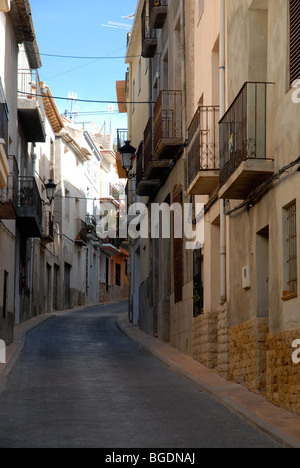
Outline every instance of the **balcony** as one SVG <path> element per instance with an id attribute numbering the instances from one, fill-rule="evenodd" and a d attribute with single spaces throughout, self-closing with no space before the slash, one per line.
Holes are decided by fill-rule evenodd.
<path id="1" fill-rule="evenodd" d="M 218 126 L 219 116 L 219 107 L 215 106 L 204 107 L 200 106 L 197 111 L 188 130 L 188 191 L 189 195 L 208 195 L 218 188 L 220 180 L 219 149 L 219 130 Z"/>
<path id="2" fill-rule="evenodd" d="M 155 160 L 153 157 L 154 136 L 152 131 L 153 119 L 149 119 L 144 132 L 144 138 L 143 143 L 139 149 L 137 155 L 137 194 L 140 196 L 150 196 L 155 194 L 160 183 L 164 181 L 165 175 L 172 164 L 172 160 Z"/>
<path id="3" fill-rule="evenodd" d="M 7 103 L 2 83 L 0 77 L 0 188 L 5 187 L 7 182 L 7 178 L 9 173 L 9 167 L 6 153 L 6 149 L 8 141 L 8 128 L 9 112 Z"/>
<path id="4" fill-rule="evenodd" d="M 78 219 L 77 222 L 77 236 L 76 234 L 75 244 L 80 247 L 86 247 L 87 245 L 88 240 L 87 233 L 88 227 L 85 221 Z"/>
<path id="5" fill-rule="evenodd" d="M 18 207 L 18 171 L 17 164 L 16 160 L 14 156 L 9 156 L 8 159 L 9 172 L 6 183 L 4 188 L 0 189 L 0 219 L 12 220 L 16 219 L 17 215 Z"/>
<path id="6" fill-rule="evenodd" d="M 42 204 L 39 192 L 35 179 L 32 177 L 19 177 L 19 194 L 17 218 L 17 226 L 23 236 L 29 238 L 42 237 Z"/>
<path id="7" fill-rule="evenodd" d="M 153 29 L 162 29 L 167 15 L 168 9 L 168 0 L 149 0 L 150 22 L 150 27 Z"/>
<path id="8" fill-rule="evenodd" d="M 113 184 L 109 182 L 105 182 L 107 183 L 101 183 L 100 186 L 100 202 L 105 203 L 110 203 L 114 204 L 118 209 L 119 205 L 120 195 L 120 190 Z"/>
<path id="9" fill-rule="evenodd" d="M 52 213 L 49 211 L 45 211 L 43 214 L 43 230 L 42 234 L 41 241 L 43 245 L 46 245 L 50 243 L 53 243 L 54 239 L 54 221 Z"/>
<path id="10" fill-rule="evenodd" d="M 19 72 L 18 88 L 19 92 L 18 101 L 18 113 L 20 122 L 27 142 L 46 142 L 45 125 L 45 113 L 42 95 L 42 92 L 37 71 L 28 71 L 24 72 Z"/>
<path id="11" fill-rule="evenodd" d="M 146 1 L 145 3 L 142 14 L 142 57 L 147 58 L 153 58 L 154 56 L 157 45 L 157 39 L 156 30 L 151 28 L 150 25 L 150 19 L 148 15 L 147 17 L 146 10 Z"/>
<path id="12" fill-rule="evenodd" d="M 247 199 L 249 195 L 252 191 L 271 177 L 274 172 L 274 161 L 267 158 L 266 143 L 267 101 L 267 93 L 270 83 L 246 82 L 236 98 L 220 122 L 220 177 L 221 187 L 219 193 L 219 197 L 223 199 L 237 199 L 242 200 Z"/>
<path id="13" fill-rule="evenodd" d="M 154 159 L 158 160 L 177 159 L 182 154 L 184 141 L 183 136 L 182 113 L 182 91 L 161 91 L 154 109 Z"/>
<path id="14" fill-rule="evenodd" d="M 126 171 L 123 169 L 122 165 L 121 156 L 119 150 L 119 149 L 125 145 L 125 143 L 128 139 L 128 130 L 126 129 L 118 129 L 117 132 L 117 147 L 116 158 L 117 168 L 119 179 L 126 179 L 127 177 Z"/>
<path id="15" fill-rule="evenodd" d="M 97 221 L 95 217 L 91 215 L 86 215 L 85 220 L 85 222 L 87 226 L 87 239 L 93 243 L 99 242 L 99 239 L 97 233 Z"/>

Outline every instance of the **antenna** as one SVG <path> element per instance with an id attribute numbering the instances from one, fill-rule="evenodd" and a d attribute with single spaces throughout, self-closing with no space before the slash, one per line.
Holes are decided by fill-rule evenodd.
<path id="1" fill-rule="evenodd" d="M 76 117 L 78 113 L 78 109 L 76 106 L 78 97 L 77 93 L 73 92 L 68 92 L 68 103 L 70 100 L 71 105 L 71 109 L 70 111 L 66 110 L 65 114 L 69 115 L 70 119 L 71 121 L 74 115 L 76 119 Z"/>

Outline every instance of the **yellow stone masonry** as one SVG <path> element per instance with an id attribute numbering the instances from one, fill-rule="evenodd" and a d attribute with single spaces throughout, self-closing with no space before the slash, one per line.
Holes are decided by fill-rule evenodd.
<path id="1" fill-rule="evenodd" d="M 266 381 L 267 399 L 277 405 L 283 407 L 300 415 L 300 364 L 294 364 L 292 360 L 292 355 L 294 350 L 292 347 L 293 340 L 300 339 L 300 329 L 296 330 L 291 330 L 268 335 L 267 342 L 267 377 Z"/>
<path id="2" fill-rule="evenodd" d="M 264 393 L 266 389 L 266 341 L 268 330 L 268 319 L 255 319 L 241 324 L 234 327 L 229 330 L 229 379 L 244 386 L 249 390 L 255 393 Z"/>

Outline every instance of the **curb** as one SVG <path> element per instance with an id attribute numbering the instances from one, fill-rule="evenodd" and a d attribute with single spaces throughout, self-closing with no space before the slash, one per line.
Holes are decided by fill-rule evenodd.
<path id="1" fill-rule="evenodd" d="M 262 419 L 253 412 L 242 406 L 237 402 L 230 398 L 222 394 L 214 387 L 208 384 L 188 371 L 183 367 L 168 359 L 150 346 L 141 338 L 134 336 L 130 331 L 138 328 L 128 323 L 124 324 L 124 317 L 120 317 L 117 322 L 117 325 L 121 332 L 122 332 L 142 350 L 153 357 L 173 371 L 186 378 L 196 385 L 201 390 L 208 394 L 224 406 L 234 414 L 269 437 L 282 448 L 300 448 L 300 443 L 295 439 L 291 437 Z M 149 342 L 149 338 L 154 340 L 156 339 L 145 334 L 145 337 Z M 228 384 L 228 382 L 224 380 L 224 383 Z M 142 333 L 142 330 L 137 329 Z"/>

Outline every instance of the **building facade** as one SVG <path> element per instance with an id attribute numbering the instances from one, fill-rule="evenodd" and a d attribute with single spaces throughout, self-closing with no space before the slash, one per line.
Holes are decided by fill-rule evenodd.
<path id="1" fill-rule="evenodd" d="M 105 184 L 115 187 L 116 203 L 119 209 L 119 193 L 123 193 L 117 174 L 115 154 L 112 145 L 112 137 L 108 135 L 91 135 L 81 127 L 60 116 L 49 87 L 39 79 L 39 71 L 42 65 L 35 33 L 29 0 L 2 1 L 0 3 L 0 236 L 0 339 L 9 344 L 13 339 L 14 326 L 40 314 L 71 308 L 76 306 L 103 302 L 102 282 L 114 289 L 108 299 L 125 297 L 128 288 L 126 279 L 128 253 L 118 245 L 113 255 L 107 255 L 104 242 L 97 232 L 97 225 L 100 219 L 103 187 L 101 180 L 107 147 L 111 161 Z M 55 201 L 48 200 L 47 185 L 52 180 L 56 186 Z M 106 257 L 110 260 L 106 266 Z"/>
<path id="2" fill-rule="evenodd" d="M 155 203 L 168 205 L 189 203 L 192 207 L 193 225 L 203 233 L 191 251 L 174 232 L 166 239 L 161 234 L 156 239 L 150 225 L 147 238 L 131 241 L 131 319 L 145 331 L 189 354 L 210 368 L 216 368 L 221 375 L 267 396 L 268 400 L 300 414 L 299 367 L 292 361 L 293 341 L 299 339 L 298 288 L 299 255 L 297 178 L 299 165 L 299 146 L 297 127 L 299 108 L 299 7 L 297 1 L 235 0 L 154 2 L 140 0 L 138 4 L 133 29 L 128 46 L 127 106 L 129 138 L 137 149 L 134 171 L 137 180 L 128 182 L 129 192 L 134 191 L 133 201 L 145 201 L 149 219 Z M 163 211 L 163 217 L 170 217 L 169 211 Z"/>

